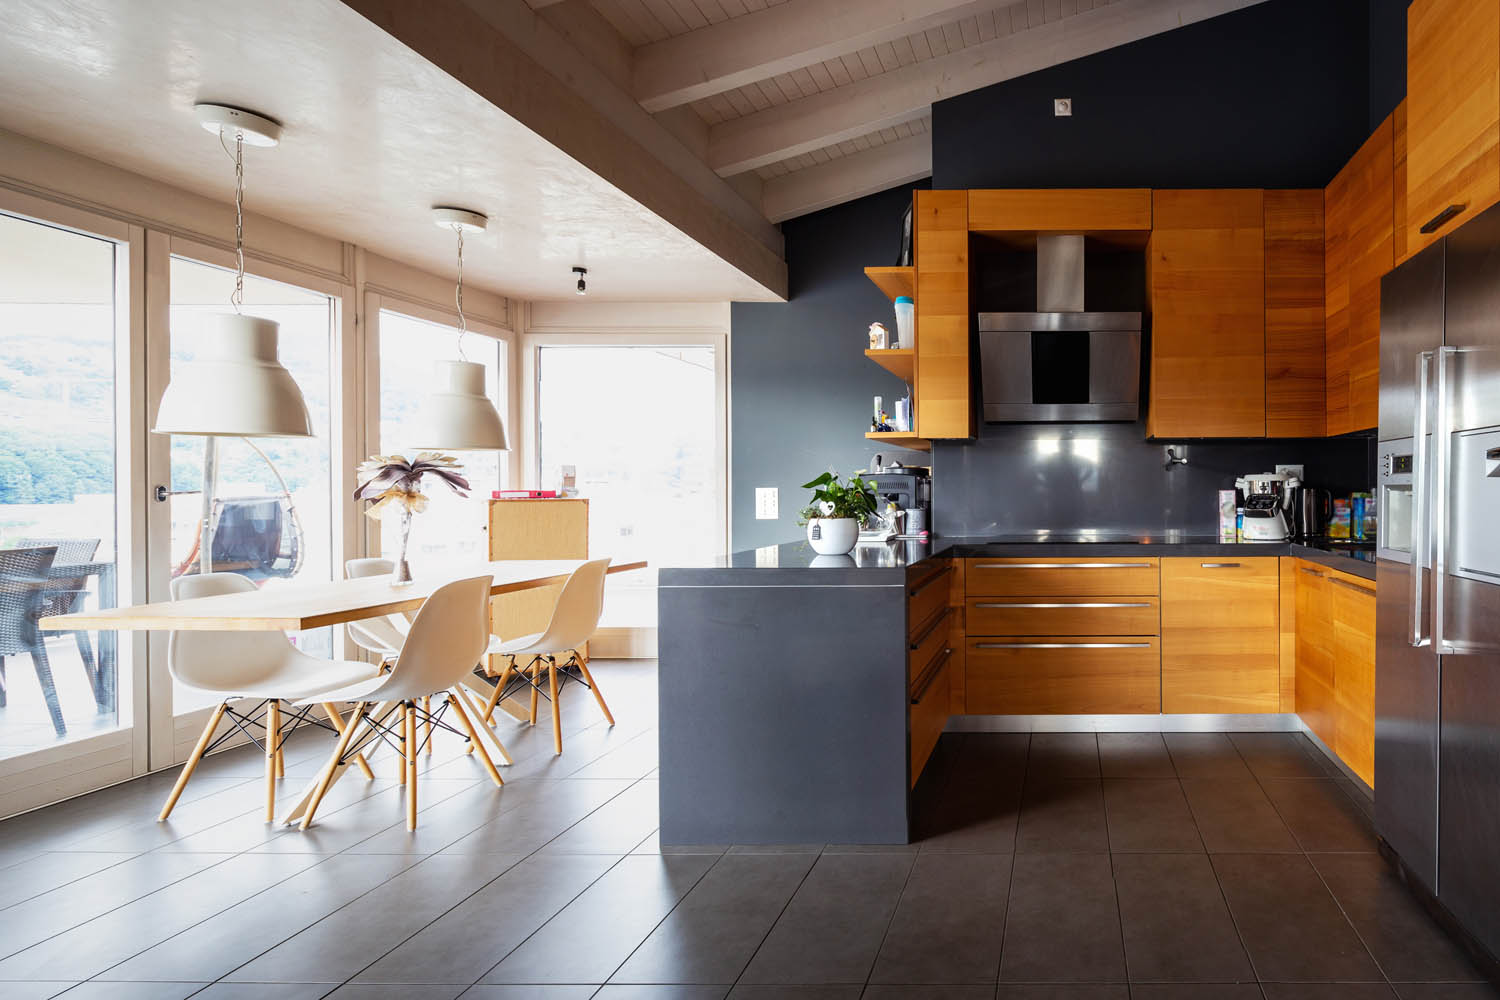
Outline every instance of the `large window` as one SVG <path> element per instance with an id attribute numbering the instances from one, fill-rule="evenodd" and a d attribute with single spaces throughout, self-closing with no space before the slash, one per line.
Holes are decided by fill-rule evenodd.
<path id="1" fill-rule="evenodd" d="M 118 644 L 113 633 L 45 633 L 36 628 L 40 617 L 114 606 L 117 588 L 116 347 L 117 328 L 116 269 L 122 256 L 115 242 L 0 214 L 0 757 L 8 758 L 116 729 L 121 724 Z"/>
<path id="2" fill-rule="evenodd" d="M 573 467 L 579 494 L 589 499 L 589 554 L 606 555 L 618 562 L 645 558 L 652 569 L 610 577 L 602 625 L 609 627 L 654 627 L 656 623 L 656 568 L 663 565 L 694 565 L 724 552 L 726 532 L 716 359 L 714 345 L 608 346 L 592 344 L 559 344 L 538 348 L 539 485 L 555 489 L 566 467 Z"/>
<path id="3" fill-rule="evenodd" d="M 217 440 L 217 486 L 212 507 L 215 528 L 211 568 L 244 574 L 269 589 L 293 581 L 332 579 L 332 500 L 331 343 L 337 311 L 332 297 L 287 284 L 246 275 L 244 286 L 244 312 L 280 323 L 279 356 L 301 390 L 312 420 L 313 438 L 225 439 Z M 193 358 L 195 336 L 209 315 L 229 311 L 234 272 L 174 255 L 170 265 L 170 336 L 172 369 Z M 171 576 L 197 572 L 203 555 L 201 532 L 204 438 L 174 434 L 171 445 Z M 173 710 L 178 715 L 215 702 L 214 694 L 174 686 Z M 314 655 L 332 655 L 332 629 L 319 629 L 292 638 Z"/>
<path id="4" fill-rule="evenodd" d="M 379 313 L 380 426 L 379 450 L 384 454 L 414 454 L 411 445 L 420 432 L 421 408 L 425 397 L 435 386 L 434 361 L 467 359 L 485 365 L 487 390 L 503 417 L 506 413 L 505 342 L 471 331 L 464 337 L 460 354 L 459 330 L 382 308 Z M 429 508 L 413 520 L 407 560 L 415 567 L 425 564 L 487 560 L 486 509 L 492 491 L 504 488 L 505 455 L 498 452 L 455 452 L 471 487 L 469 499 L 461 499 L 440 484 L 428 484 Z M 381 551 L 392 558 L 399 548 L 399 522 L 394 518 L 381 522 Z M 506 430 L 514 437 L 514 427 Z"/>

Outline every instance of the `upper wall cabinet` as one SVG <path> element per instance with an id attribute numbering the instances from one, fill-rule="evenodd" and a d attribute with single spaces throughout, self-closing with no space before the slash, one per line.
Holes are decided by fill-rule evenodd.
<path id="1" fill-rule="evenodd" d="M 1268 190 L 1264 193 L 1265 313 L 1265 433 L 1268 438 L 1319 437 L 1325 435 L 1324 262 L 1324 191 L 1314 190 Z"/>
<path id="2" fill-rule="evenodd" d="M 1266 434 L 1266 370 L 1264 257 L 1264 198 L 1261 190 L 1157 190 L 1153 192 L 1153 227 L 1148 246 L 1148 284 L 1152 315 L 1148 432 L 1153 437 L 1260 437 Z"/>
<path id="3" fill-rule="evenodd" d="M 1030 233 L 1075 233 L 1146 232 L 1152 228 L 1152 193 L 1148 188 L 1129 189 L 1027 189 L 973 190 L 969 192 L 969 230 L 983 233 L 1025 232 Z"/>
<path id="4" fill-rule="evenodd" d="M 1408 8 L 1406 131 L 1407 254 L 1413 254 L 1466 221 L 1500 197 L 1500 0 L 1414 0 Z"/>
<path id="5" fill-rule="evenodd" d="M 1380 279 L 1394 266 L 1394 222 L 1396 207 L 1394 192 L 1396 115 L 1382 122 L 1325 190 L 1327 255 L 1325 261 L 1326 303 L 1327 434 L 1336 435 L 1375 427 L 1378 422 L 1379 383 Z"/>
<path id="6" fill-rule="evenodd" d="M 917 411 L 917 435 L 924 439 L 967 438 L 975 435 L 974 411 L 971 404 L 969 288 L 969 191 L 921 190 L 914 192 L 914 248 L 916 272 L 916 348 L 914 393 Z"/>

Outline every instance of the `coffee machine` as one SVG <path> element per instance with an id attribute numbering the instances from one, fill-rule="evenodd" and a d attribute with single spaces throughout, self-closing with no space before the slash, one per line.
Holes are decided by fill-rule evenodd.
<path id="1" fill-rule="evenodd" d="M 1248 542 L 1287 542 L 1292 536 L 1292 501 L 1301 483 L 1295 476 L 1274 473 L 1262 473 L 1243 476 L 1235 480 L 1242 517 L 1242 538 Z"/>
<path id="2" fill-rule="evenodd" d="M 919 535 L 930 530 L 931 480 L 929 467 L 905 466 L 898 464 L 883 468 L 877 455 L 871 470 L 861 476 L 873 485 L 877 496 L 877 507 L 883 513 L 890 503 L 905 514 L 898 530 L 900 534 L 910 536 Z"/>

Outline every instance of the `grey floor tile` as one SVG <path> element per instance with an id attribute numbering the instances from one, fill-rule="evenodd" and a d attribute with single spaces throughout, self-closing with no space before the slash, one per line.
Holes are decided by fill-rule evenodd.
<path id="1" fill-rule="evenodd" d="M 734 987 L 729 994 L 729 1000 L 858 1000 L 862 992 L 862 987 L 855 985 L 787 985 L 741 984 Z"/>
<path id="2" fill-rule="evenodd" d="M 1004 936 L 1000 979 L 1007 982 L 1124 981 L 1126 972 L 1121 944 L 1119 916 L 1109 855 L 1016 855 Z"/>
<path id="3" fill-rule="evenodd" d="M 729 847 L 726 853 L 731 855 L 788 853 L 789 854 L 821 854 L 827 845 L 819 844 L 737 844 Z M 840 853 L 851 853 L 847 851 Z"/>
<path id="4" fill-rule="evenodd" d="M 408 938 L 381 950 L 386 953 L 356 977 L 360 982 L 389 983 L 477 982 L 499 961 L 595 881 L 617 861 L 615 857 L 578 855 L 552 858 L 531 857 L 512 867 Z M 438 856 L 434 859 L 457 860 L 465 856 Z"/>
<path id="5" fill-rule="evenodd" d="M 1204 848 L 1178 778 L 1106 778 L 1103 785 L 1110 849 L 1115 852 L 1202 852 Z"/>
<path id="6" fill-rule="evenodd" d="M 956 777 L 943 788 L 940 800 L 918 811 L 916 822 L 919 851 L 1005 854 L 1014 853 L 1022 789 L 1021 775 L 1011 771 L 996 774 Z"/>
<path id="7" fill-rule="evenodd" d="M 367 837 L 344 849 L 348 854 L 407 854 L 422 856 L 438 852 L 506 813 L 534 802 L 550 791 L 549 782 L 531 781 L 510 782 L 498 789 L 487 778 L 439 801 L 427 803 L 420 808 L 418 826 L 415 831 L 407 831 L 403 819 L 378 830 L 367 830 Z"/>
<path id="8" fill-rule="evenodd" d="M 456 985 L 398 986 L 352 983 L 340 987 L 327 995 L 327 1000 L 453 1000 L 463 992 L 464 988 Z"/>
<path id="9" fill-rule="evenodd" d="M 1101 733 L 1097 736 L 1102 776 L 1106 778 L 1176 778 L 1176 772 L 1161 733 Z"/>
<path id="10" fill-rule="evenodd" d="M 418 860 L 401 856 L 339 856 L 327 859 L 282 884 L 250 898 L 101 973 L 102 979 L 147 981 L 216 980 L 391 879 Z"/>
<path id="11" fill-rule="evenodd" d="M 382 955 L 514 865 L 519 858 L 502 854 L 429 857 L 384 884 L 372 900 L 357 899 L 243 966 L 226 978 L 238 982 L 345 982 L 369 965 L 376 956 Z M 417 982 L 440 983 L 442 978 L 435 977 Z"/>
<path id="12" fill-rule="evenodd" d="M 1208 856 L 1201 854 L 1119 854 L 1113 860 L 1128 974 L 1131 981 L 1198 982 L 1240 982 L 1253 979 L 1253 972 L 1227 908 Z"/>
<path id="13" fill-rule="evenodd" d="M 570 773 L 569 778 L 639 779 L 644 777 L 657 767 L 658 757 L 658 732 L 652 729 L 636 737 L 623 745 L 604 754 L 595 760 Z"/>
<path id="14" fill-rule="evenodd" d="M 860 1000 L 993 1000 L 995 988 L 991 985 L 980 986 L 972 985 L 916 985 L 872 984 L 865 988 Z"/>
<path id="15" fill-rule="evenodd" d="M 1314 756 L 1315 752 L 1299 733 L 1251 732 L 1229 734 L 1229 738 L 1251 771 L 1259 778 L 1313 778 L 1327 776 L 1322 766 Z"/>
<path id="16" fill-rule="evenodd" d="M 1071 778 L 1100 778 L 1100 755 L 1096 736 L 1092 733 L 1032 733 L 1026 768 L 1027 781 Z"/>
<path id="17" fill-rule="evenodd" d="M 1462 950 L 1437 926 L 1377 854 L 1316 855 L 1310 859 L 1388 979 L 1394 982 L 1454 982 L 1483 981 L 1483 977 L 1465 956 Z"/>
<path id="18" fill-rule="evenodd" d="M 592 854 L 627 854 L 658 826 L 659 793 L 657 781 L 640 780 L 604 804 L 541 848 L 543 854 L 575 853 Z"/>
<path id="19" fill-rule="evenodd" d="M 195 854 L 163 855 L 151 854 L 141 856 L 6 909 L 0 916 L 6 929 L 0 940 L 0 953 L 10 955 L 215 865 L 224 863 L 232 856 L 223 854 Z"/>
<path id="20" fill-rule="evenodd" d="M 331 991 L 328 983 L 294 983 L 282 984 L 217 982 L 192 995 L 194 1000 L 319 1000 Z"/>
<path id="21" fill-rule="evenodd" d="M 582 1000 L 603 995 L 597 991 L 601 988 L 591 985 L 491 985 L 481 984 L 472 987 L 461 995 L 464 1000 Z M 671 997 L 669 992 L 665 997 Z"/>
<path id="22" fill-rule="evenodd" d="M 67 981 L 41 981 L 37 982 L 10 982 L 4 984 L 6 1000 L 46 1000 L 64 993 L 77 984 Z"/>
<path id="23" fill-rule="evenodd" d="M 1390 986 L 1383 983 L 1268 983 L 1260 984 L 1266 1000 L 1394 1000 L 1395 996 Z"/>
<path id="24" fill-rule="evenodd" d="M 715 857 L 703 855 L 626 856 L 511 953 L 483 978 L 485 983 L 605 983 L 714 863 Z"/>
<path id="25" fill-rule="evenodd" d="M 594 996 L 595 1000 L 724 1000 L 730 989 L 729 985 L 639 984 L 605 984 Z"/>
<path id="26" fill-rule="evenodd" d="M 405 833 L 405 794 L 402 786 L 394 785 L 386 790 L 365 796 L 338 810 L 325 814 L 321 805 L 311 827 L 304 831 L 294 826 L 279 825 L 276 834 L 250 850 L 262 853 L 310 853 L 329 854 L 341 852 L 366 840 L 373 834 L 396 825 Z M 424 777 L 418 781 L 419 810 L 427 810 L 451 797 L 471 789 L 475 783 L 469 780 L 441 780 Z M 356 770 L 343 780 L 358 783 L 364 779 Z"/>
<path id="27" fill-rule="evenodd" d="M 865 984 L 915 858 L 900 854 L 821 855 L 744 972 L 741 982 L 753 984 Z"/>
<path id="28" fill-rule="evenodd" d="M 660 841 L 659 829 L 642 840 L 630 853 L 635 854 L 693 853 L 721 855 L 729 849 L 729 845 L 662 845 Z"/>
<path id="29" fill-rule="evenodd" d="M 612 977 L 615 983 L 735 983 L 817 858 L 816 854 L 723 855 Z"/>
<path id="30" fill-rule="evenodd" d="M 1500 996 L 1500 991 L 1487 984 L 1455 984 L 1439 983 L 1417 984 L 1398 983 L 1393 986 L 1401 1000 L 1492 1000 Z"/>
<path id="31" fill-rule="evenodd" d="M 1221 984 L 1131 984 L 1131 1000 L 1262 1000 L 1261 988 L 1253 983 Z"/>
<path id="32" fill-rule="evenodd" d="M 924 854 L 917 858 L 877 957 L 869 982 L 892 984 L 964 984 L 995 983 L 998 972 L 1012 860 L 1008 855 Z"/>
<path id="33" fill-rule="evenodd" d="M 1209 852 L 1294 852 L 1299 850 L 1298 844 L 1257 782 L 1251 779 L 1199 778 L 1183 779 L 1181 783 L 1198 830 Z"/>
<path id="34" fill-rule="evenodd" d="M 999 1000 L 1130 1000 L 1130 988 L 1123 984 L 1039 984 L 1013 985 L 1001 984 L 996 995 Z"/>
<path id="35" fill-rule="evenodd" d="M 312 866 L 319 859 L 314 856 L 265 856 L 239 855 L 39 943 L 0 962 L 0 980 L 48 978 L 60 971 L 77 978 L 92 977 L 119 963 Z"/>
<path id="36" fill-rule="evenodd" d="M 1164 733 L 1164 738 L 1178 776 L 1182 778 L 1251 778 L 1252 774 L 1227 734 L 1198 732 Z"/>
<path id="37" fill-rule="evenodd" d="M 1375 852 L 1377 847 L 1373 825 L 1348 796 L 1339 789 L 1333 780 L 1324 778 L 1262 779 L 1261 786 L 1305 852 Z"/>
<path id="38" fill-rule="evenodd" d="M 616 780 L 547 781 L 547 793 L 525 808 L 506 812 L 444 849 L 443 854 L 508 853 L 529 854 L 546 844 L 627 789 L 631 783 Z M 650 830 L 643 831 L 634 843 L 639 843 Z M 633 844 L 618 853 L 628 853 Z"/>
<path id="39" fill-rule="evenodd" d="M 111 983 L 94 981 L 80 983 L 60 995 L 68 1000 L 183 1000 L 203 989 L 208 984 L 200 983 L 158 982 L 146 983 Z"/>
<path id="40" fill-rule="evenodd" d="M 1110 849 L 1101 782 L 1098 778 L 1074 779 L 1041 779 L 1028 776 L 1023 794 L 1016 841 L 1016 853 L 1105 853 Z"/>
<path id="41" fill-rule="evenodd" d="M 1281 982 L 1378 982 L 1384 978 L 1317 873 L 1303 855 L 1224 855 L 1213 856 L 1214 868 L 1259 980 Z"/>
<path id="42" fill-rule="evenodd" d="M 48 852 L 29 859 L 25 863 L 4 871 L 0 878 L 0 910 L 110 868 L 137 856 L 127 852 Z"/>

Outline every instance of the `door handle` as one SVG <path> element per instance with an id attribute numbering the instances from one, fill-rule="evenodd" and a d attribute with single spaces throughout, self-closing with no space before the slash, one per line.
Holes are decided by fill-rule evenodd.
<path id="1" fill-rule="evenodd" d="M 1432 523 L 1434 563 L 1432 642 L 1439 653 L 1454 652 L 1445 638 L 1445 618 L 1447 543 L 1449 454 L 1451 446 L 1451 421 L 1449 397 L 1451 390 L 1448 373 L 1450 359 L 1460 351 L 1458 347 L 1444 346 L 1436 350 L 1436 400 L 1437 420 L 1432 445 L 1436 450 Z"/>
<path id="2" fill-rule="evenodd" d="M 1154 568 L 1152 563 L 1144 563 L 1101 562 L 1099 563 L 1019 563 L 997 564 L 978 564 L 973 568 L 986 570 L 993 569 L 1113 569 L 1136 568 Z"/>
<path id="3" fill-rule="evenodd" d="M 1024 603 L 980 602 L 973 606 L 977 608 L 993 609 L 1008 608 L 1035 609 L 1053 609 L 1076 608 L 1094 609 L 1105 608 L 1149 608 L 1154 606 L 1148 602 L 1106 602 L 1038 603 Z"/>
<path id="4" fill-rule="evenodd" d="M 1326 575 L 1319 571 L 1306 567 L 1299 567 L 1301 572 L 1314 577 L 1322 578 Z"/>
<path id="5" fill-rule="evenodd" d="M 1070 649 L 1075 648 L 1098 649 L 1150 648 L 1151 642 L 1075 642 L 996 643 L 978 642 L 975 647 L 979 649 Z"/>
<path id="6" fill-rule="evenodd" d="M 952 649 L 947 647 L 924 675 L 910 699 L 910 704 L 914 706 L 920 703 L 925 696 L 928 690 L 951 656 Z"/>
<path id="7" fill-rule="evenodd" d="M 1419 231 L 1423 234 L 1429 234 L 1435 231 L 1448 221 L 1464 211 L 1467 207 L 1467 203 L 1462 204 L 1451 204 L 1446 207 L 1421 227 Z"/>
<path id="8" fill-rule="evenodd" d="M 1428 418 L 1428 387 L 1433 351 L 1423 351 L 1418 356 L 1416 384 L 1415 438 L 1413 452 L 1412 488 L 1411 560 L 1412 576 L 1409 613 L 1409 645 L 1418 648 L 1428 645 L 1429 639 L 1423 634 L 1422 615 L 1424 578 L 1430 545 L 1427 505 L 1429 481 L 1427 470 L 1429 445 Z"/>
<path id="9" fill-rule="evenodd" d="M 1329 582 L 1335 585 L 1359 592 L 1359 593 L 1373 597 L 1376 592 L 1372 589 L 1335 577 L 1331 577 Z"/>
<path id="10" fill-rule="evenodd" d="M 937 581 L 945 578 L 955 570 L 951 563 L 948 566 L 926 577 L 920 582 L 908 589 L 908 596 L 915 597 Z"/>
<path id="11" fill-rule="evenodd" d="M 1201 568 L 1209 569 L 1222 568 L 1240 568 L 1242 563 L 1236 562 L 1205 562 L 1200 564 Z"/>
<path id="12" fill-rule="evenodd" d="M 917 637 L 910 642 L 910 650 L 914 651 L 918 649 L 938 627 L 942 625 L 952 611 L 952 607 L 945 607 L 939 615 L 928 625 L 922 631 Z"/>

